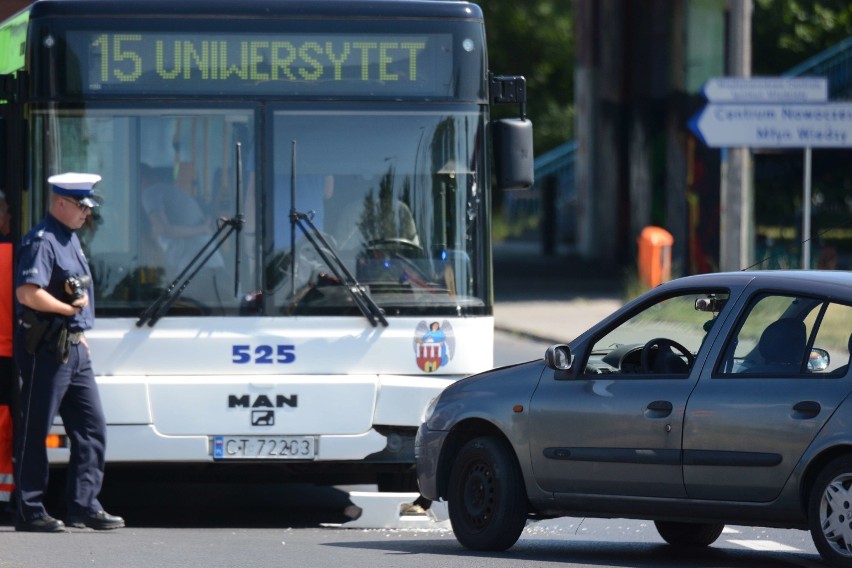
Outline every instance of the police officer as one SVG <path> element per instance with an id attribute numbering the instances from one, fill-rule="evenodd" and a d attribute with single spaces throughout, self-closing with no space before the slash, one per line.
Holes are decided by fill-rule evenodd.
<path id="1" fill-rule="evenodd" d="M 67 173 L 50 177 L 51 191 L 49 213 L 22 240 L 15 277 L 16 314 L 18 319 L 14 340 L 15 360 L 21 373 L 21 424 L 16 433 L 15 487 L 17 507 L 16 530 L 34 532 L 64 532 L 66 524 L 48 515 L 43 503 L 48 477 L 48 461 L 45 440 L 58 411 L 71 444 L 67 472 L 67 526 L 103 530 L 124 527 L 124 519 L 106 513 L 97 498 L 104 478 L 106 425 L 84 332 L 92 327 L 94 319 L 90 268 L 74 231 L 82 226 L 97 203 L 93 187 L 102 177 L 92 174 Z"/>

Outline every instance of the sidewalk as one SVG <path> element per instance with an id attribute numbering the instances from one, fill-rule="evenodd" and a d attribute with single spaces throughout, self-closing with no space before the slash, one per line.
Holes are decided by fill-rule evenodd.
<path id="1" fill-rule="evenodd" d="M 590 263 L 564 254 L 545 257 L 541 254 L 539 243 L 534 241 L 510 241 L 494 245 L 495 317 L 495 329 L 521 335 L 548 343 L 566 343 L 623 305 L 622 274 L 605 273 Z"/>

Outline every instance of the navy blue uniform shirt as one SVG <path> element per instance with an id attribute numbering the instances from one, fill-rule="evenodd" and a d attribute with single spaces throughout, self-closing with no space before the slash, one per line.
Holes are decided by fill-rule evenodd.
<path id="1" fill-rule="evenodd" d="M 24 284 L 33 284 L 45 290 L 59 300 L 71 304 L 72 298 L 65 290 L 65 283 L 69 277 L 85 275 L 91 278 L 91 272 L 76 233 L 48 213 L 45 218 L 23 237 L 18 254 L 18 261 L 15 278 L 15 289 Z M 73 332 L 90 329 L 94 322 L 94 297 L 91 285 L 86 291 L 89 297 L 89 303 L 84 309 L 67 318 L 69 330 Z M 17 316 L 21 315 L 24 307 L 17 303 Z"/>

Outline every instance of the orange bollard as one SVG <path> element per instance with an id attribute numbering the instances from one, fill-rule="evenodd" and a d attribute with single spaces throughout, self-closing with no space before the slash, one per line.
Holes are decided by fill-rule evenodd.
<path id="1" fill-rule="evenodd" d="M 649 226 L 643 229 L 638 239 L 639 252 L 638 259 L 639 280 L 648 287 L 652 288 L 671 279 L 671 250 L 674 240 L 672 235 L 661 227 Z"/>

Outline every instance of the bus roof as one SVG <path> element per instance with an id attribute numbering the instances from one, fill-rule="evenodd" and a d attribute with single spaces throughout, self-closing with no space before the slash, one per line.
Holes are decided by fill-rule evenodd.
<path id="1" fill-rule="evenodd" d="M 481 7 L 469 2 L 455 0 L 230 0 L 38 0 L 30 6 L 30 17 L 35 18 L 47 16 L 121 16 L 126 15 L 179 16 L 259 18 L 282 17 L 408 17 L 417 18 L 430 17 L 445 18 L 482 19 Z"/>

